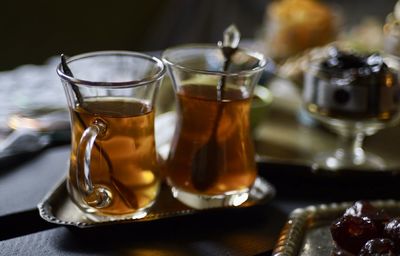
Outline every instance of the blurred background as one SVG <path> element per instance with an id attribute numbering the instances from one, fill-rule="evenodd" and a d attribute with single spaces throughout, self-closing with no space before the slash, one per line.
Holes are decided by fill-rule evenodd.
<path id="1" fill-rule="evenodd" d="M 93 0 L 83 1 L 74 0 L 66 1 L 34 0 L 36 1 L 8 1 L 2 3 L 0 20 L 2 36 L 0 42 L 0 71 L 9 70 L 24 64 L 43 64 L 49 57 L 63 53 L 70 55 L 90 51 L 115 49 L 141 51 L 148 51 L 161 50 L 174 45 L 184 43 L 198 43 L 203 42 L 214 43 L 221 39 L 221 33 L 230 23 L 235 23 L 241 32 L 243 37 L 250 39 L 262 38 L 265 33 L 266 15 L 266 10 L 269 4 L 278 1 L 264 0 L 157 0 L 135 1 L 122 0 L 116 1 Z M 339 8 L 341 13 L 343 26 L 347 29 L 357 25 L 366 17 L 373 17 L 377 22 L 384 23 L 386 15 L 393 10 L 396 0 L 332 0 L 327 2 Z"/>
<path id="2" fill-rule="evenodd" d="M 186 43 L 215 43 L 222 39 L 222 32 L 232 23 L 236 24 L 242 35 L 242 41 L 246 46 L 262 52 L 274 60 L 275 66 L 272 72 L 266 72 L 259 83 L 270 91 L 268 99 L 258 109 L 258 121 L 263 119 L 272 97 L 288 100 L 277 109 L 289 108 L 294 114 L 300 106 L 303 74 L 311 55 L 332 41 L 343 42 L 358 50 L 379 51 L 389 49 L 400 57 L 400 14 L 396 15 L 397 19 L 390 22 L 388 16 L 394 9 L 397 0 L 216 0 L 153 0 L 137 1 L 119 0 L 115 1 L 93 0 L 80 1 L 76 0 L 62 1 L 39 0 L 31 1 L 2 1 L 0 20 L 2 35 L 0 41 L 0 148 L 2 137 L 8 136 L 12 129 L 22 130 L 27 127 L 13 125 L 12 118 L 48 119 L 53 122 L 53 112 L 65 112 L 67 104 L 60 80 L 55 71 L 62 53 L 70 56 L 86 52 L 102 50 L 122 50 L 154 52 L 160 53 L 165 48 Z M 158 114 L 169 110 L 174 101 L 170 79 L 166 76 L 158 94 L 157 105 Z M 297 116 L 293 115 L 290 119 L 297 123 Z M 298 136 L 308 143 L 305 136 Z M 68 117 L 62 116 L 64 122 Z M 24 146 L 29 143 L 18 143 Z M 320 148 L 314 147 L 318 153 Z M 332 136 L 332 146 L 335 141 Z M 303 148 L 298 152 L 304 152 Z"/>

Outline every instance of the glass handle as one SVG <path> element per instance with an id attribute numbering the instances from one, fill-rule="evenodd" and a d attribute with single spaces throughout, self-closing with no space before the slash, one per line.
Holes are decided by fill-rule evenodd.
<path id="1" fill-rule="evenodd" d="M 112 199 L 112 194 L 110 190 L 106 187 L 101 185 L 93 185 L 90 170 L 91 154 L 96 138 L 100 138 L 105 136 L 107 128 L 106 123 L 100 119 L 95 119 L 89 127 L 85 129 L 80 140 L 77 151 L 77 170 L 76 175 L 77 185 L 82 196 L 84 200 L 89 206 L 97 208 L 102 208 L 106 207 L 111 203 Z"/>

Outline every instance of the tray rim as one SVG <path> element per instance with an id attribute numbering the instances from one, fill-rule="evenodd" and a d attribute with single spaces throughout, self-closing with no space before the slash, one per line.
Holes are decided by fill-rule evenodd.
<path id="1" fill-rule="evenodd" d="M 306 230 L 307 222 L 313 217 L 317 216 L 332 215 L 332 213 L 337 213 L 339 214 L 343 212 L 355 202 L 351 201 L 343 202 L 314 205 L 312 205 L 302 208 L 298 208 L 292 211 L 282 229 L 272 252 L 272 256 L 297 256 L 301 247 Z M 400 201 L 392 199 L 381 199 L 379 200 L 368 200 L 372 205 L 378 208 L 400 208 Z"/>
<path id="2" fill-rule="evenodd" d="M 202 210 L 198 210 L 188 207 L 185 209 L 173 211 L 168 211 L 146 216 L 147 217 L 136 219 L 125 219 L 101 221 L 97 222 L 91 220 L 90 222 L 78 222 L 61 219 L 54 214 L 53 215 L 52 206 L 50 202 L 53 196 L 57 193 L 63 192 L 60 190 L 66 190 L 66 177 L 64 177 L 57 182 L 54 186 L 43 198 L 37 205 L 40 217 L 46 221 L 55 224 L 65 226 L 71 226 L 81 228 L 90 228 L 102 226 L 106 226 L 120 224 L 124 224 L 145 222 L 178 217 L 183 216 L 197 214 L 203 212 L 208 212 L 224 210 L 229 210 L 242 209 L 251 207 L 269 202 L 276 196 L 276 188 L 264 178 L 258 175 L 256 180 L 261 180 L 268 188 L 263 198 L 258 201 L 261 203 L 255 203 L 251 205 L 243 205 L 236 207 L 218 207 Z M 162 184 L 162 186 L 166 186 L 166 184 Z M 85 215 L 82 211 L 81 215 Z"/>

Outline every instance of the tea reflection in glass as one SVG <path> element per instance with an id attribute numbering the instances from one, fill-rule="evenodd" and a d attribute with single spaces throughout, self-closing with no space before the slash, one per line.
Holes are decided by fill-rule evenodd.
<path id="1" fill-rule="evenodd" d="M 248 116 L 250 105 L 250 99 L 248 95 L 244 95 L 240 90 L 232 89 L 225 91 L 225 98 L 219 103 L 216 98 L 215 89 L 211 86 L 190 84 L 182 87 L 178 94 L 178 110 L 181 114 L 178 118 L 172 149 L 169 156 L 169 178 L 176 186 L 193 193 L 199 191 L 203 194 L 212 195 L 246 189 L 251 186 L 257 175 L 252 142 L 249 132 L 249 120 Z M 212 151 L 208 153 L 216 156 L 215 169 L 208 169 L 204 162 L 209 160 L 205 154 L 198 167 L 200 175 L 195 175 L 187 170 L 192 170 L 193 158 L 201 146 L 205 145 L 211 137 L 218 146 L 205 149 Z M 217 127 L 216 137 L 211 135 L 218 111 L 222 112 Z"/>

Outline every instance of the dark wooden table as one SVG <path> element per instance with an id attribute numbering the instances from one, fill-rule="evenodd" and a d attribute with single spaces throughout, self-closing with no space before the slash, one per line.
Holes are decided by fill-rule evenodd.
<path id="1" fill-rule="evenodd" d="M 107 255 L 118 254 L 141 255 L 253 255 L 269 251 L 275 242 L 280 229 L 291 209 L 300 205 L 289 205 L 284 209 L 276 202 L 253 208 L 235 211 L 200 214 L 179 218 L 143 223 L 138 223 L 83 230 L 50 224 L 41 219 L 36 208 L 37 204 L 58 180 L 62 179 L 66 173 L 65 167 L 68 157 L 69 147 L 63 146 L 46 150 L 36 157 L 17 167 L 2 172 L 0 178 L 0 255 Z"/>
<path id="2" fill-rule="evenodd" d="M 309 205 L 327 202 L 377 198 L 397 198 L 400 193 L 396 188 L 398 177 L 388 183 L 384 180 L 365 178 L 361 180 L 353 177 L 328 179 L 324 177 L 312 175 L 305 167 L 287 166 L 259 163 L 260 173 L 276 186 L 278 193 L 276 198 L 266 204 L 245 209 L 204 213 L 188 216 L 142 223 L 136 223 L 81 230 L 81 229 L 49 224 L 40 218 L 36 205 L 55 184 L 67 174 L 65 168 L 69 153 L 69 146 L 61 146 L 47 149 L 33 158 L 17 166 L 2 170 L 0 176 L 0 255 L 199 255 L 269 255 L 288 216 L 293 209 Z"/>

